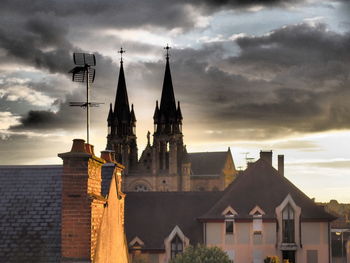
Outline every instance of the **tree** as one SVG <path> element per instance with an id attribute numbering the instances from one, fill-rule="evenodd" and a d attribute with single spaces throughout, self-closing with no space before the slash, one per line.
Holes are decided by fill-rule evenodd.
<path id="1" fill-rule="evenodd" d="M 179 254 L 173 259 L 168 263 L 232 263 L 227 254 L 222 250 L 218 247 L 207 247 L 200 245 L 194 246 L 196 247 L 191 246 L 187 247 L 183 254 Z"/>

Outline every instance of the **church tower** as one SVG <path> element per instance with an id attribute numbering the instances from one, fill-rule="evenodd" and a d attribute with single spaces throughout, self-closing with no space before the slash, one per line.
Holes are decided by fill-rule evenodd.
<path id="1" fill-rule="evenodd" d="M 107 121 L 108 123 L 108 128 L 107 145 L 106 150 L 113 150 L 115 155 L 115 160 L 125 166 L 124 173 L 126 175 L 137 166 L 137 159 L 138 153 L 136 139 L 136 119 L 133 107 L 133 104 L 130 111 L 126 83 L 124 73 L 122 56 L 125 51 L 121 48 L 119 52 L 121 55 L 119 76 L 114 108 L 113 109 L 111 103 Z"/>
<path id="2" fill-rule="evenodd" d="M 152 159 L 152 175 L 174 176 L 176 175 L 181 178 L 182 159 L 184 150 L 183 144 L 182 123 L 182 115 L 179 101 L 177 107 L 176 105 L 169 62 L 169 47 L 164 48 L 167 50 L 166 59 L 166 64 L 160 106 L 159 106 L 157 101 L 153 118 L 154 120 L 153 148 Z M 181 189 L 181 179 L 178 183 L 178 189 Z"/>

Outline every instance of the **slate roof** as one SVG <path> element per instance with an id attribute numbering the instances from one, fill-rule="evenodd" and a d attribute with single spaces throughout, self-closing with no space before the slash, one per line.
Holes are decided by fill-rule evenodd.
<path id="1" fill-rule="evenodd" d="M 223 219 L 222 212 L 230 205 L 238 214 L 235 218 L 253 218 L 248 214 L 257 204 L 266 214 L 262 218 L 275 218 L 275 208 L 280 205 L 289 193 L 294 201 L 301 209 L 301 220 L 331 220 L 336 219 L 320 207 L 309 198 L 286 178 L 280 175 L 277 170 L 272 167 L 269 163 L 262 159 L 260 159 L 253 164 L 240 176 L 225 190 L 223 195 L 209 211 L 201 216 L 201 219 Z"/>
<path id="2" fill-rule="evenodd" d="M 225 152 L 204 152 L 192 153 L 188 153 L 188 157 L 191 162 L 191 167 L 193 176 L 194 175 L 219 175 L 221 174 L 228 156 L 228 151 L 223 151 Z"/>
<path id="3" fill-rule="evenodd" d="M 177 224 L 183 232 L 185 236 L 189 238 L 192 245 L 203 242 L 202 224 L 196 218 L 207 211 L 215 202 L 223 192 L 131 192 L 126 193 L 125 210 L 125 220 L 126 234 L 128 243 L 137 236 L 145 243 L 143 249 L 164 249 L 164 239 L 169 235 Z"/>
<path id="4" fill-rule="evenodd" d="M 0 191 L 1 195 L 0 202 L 0 261 L 8 263 L 27 262 L 41 263 L 60 262 L 61 195 L 61 175 L 63 169 L 61 165 L 40 165 L 36 166 L 0 166 Z"/>

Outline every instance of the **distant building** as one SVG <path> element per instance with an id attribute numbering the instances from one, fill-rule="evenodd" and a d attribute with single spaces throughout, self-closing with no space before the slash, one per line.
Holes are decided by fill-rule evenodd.
<path id="1" fill-rule="evenodd" d="M 169 57 L 167 54 L 163 85 L 160 105 L 156 104 L 153 118 L 154 122 L 153 143 L 150 139 L 150 131 L 147 135 L 148 142 L 138 161 L 138 151 L 136 137 L 136 119 L 133 104 L 130 109 L 122 60 L 121 59 L 117 91 L 113 110 L 111 104 L 107 120 L 108 126 L 107 145 L 106 149 L 114 152 L 116 160 L 125 166 L 124 174 L 124 191 L 211 191 L 224 190 L 234 179 L 237 173 L 230 149 L 223 152 L 188 153 L 183 141 L 182 124 L 183 118 L 179 101 L 176 105 L 169 62 Z"/>
<path id="2" fill-rule="evenodd" d="M 126 231 L 131 258 L 136 259 L 140 258 L 153 263 L 166 262 L 177 254 L 182 252 L 188 245 L 204 244 L 208 246 L 218 246 L 224 250 L 234 262 L 248 262 L 261 263 L 266 256 L 277 255 L 281 259 L 287 259 L 294 263 L 331 263 L 330 228 L 330 222 L 335 218 L 326 212 L 271 166 L 272 152 L 262 152 L 259 160 L 253 164 L 222 192 L 168 192 L 128 193 L 126 199 Z"/>
<path id="3" fill-rule="evenodd" d="M 335 200 L 332 200 L 328 203 L 320 204 L 325 207 L 326 211 L 327 211 L 335 215 L 338 218 L 332 222 L 331 225 L 332 252 L 332 263 L 350 263 L 350 204 L 339 203 Z"/>

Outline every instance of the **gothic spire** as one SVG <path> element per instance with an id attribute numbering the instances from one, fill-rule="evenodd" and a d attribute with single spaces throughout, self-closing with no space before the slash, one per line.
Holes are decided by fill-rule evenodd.
<path id="1" fill-rule="evenodd" d="M 166 65 L 164 78 L 162 92 L 160 106 L 160 111 L 161 115 L 165 117 L 167 120 L 176 118 L 176 105 L 171 75 L 169 61 L 169 51 L 170 47 L 167 45 L 168 46 L 164 48 L 167 50 L 166 59 Z"/>
<path id="2" fill-rule="evenodd" d="M 132 123 L 136 122 L 136 118 L 134 110 L 133 103 L 131 107 L 131 113 L 130 111 L 131 117 L 131 121 Z"/>
<path id="3" fill-rule="evenodd" d="M 180 105 L 180 101 L 178 101 L 177 114 L 177 120 L 181 122 L 183 119 L 181 110 Z"/>
<path id="4" fill-rule="evenodd" d="M 158 99 L 156 102 L 156 105 L 153 117 L 154 121 L 154 123 L 157 123 L 158 121 L 159 116 L 159 112 Z"/>
<path id="5" fill-rule="evenodd" d="M 108 121 L 108 125 L 110 125 L 112 123 L 113 117 L 112 103 L 110 103 L 110 107 L 108 116 L 107 121 Z"/>
<path id="6" fill-rule="evenodd" d="M 130 121 L 130 110 L 126 85 L 123 66 L 123 62 L 121 59 L 120 64 L 120 70 L 119 74 L 117 90 L 114 107 L 114 112 L 115 118 L 116 118 L 120 121 Z"/>

